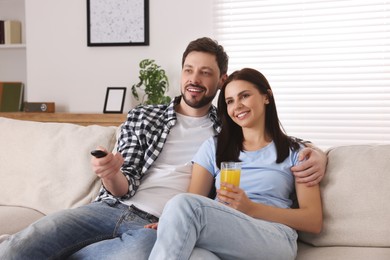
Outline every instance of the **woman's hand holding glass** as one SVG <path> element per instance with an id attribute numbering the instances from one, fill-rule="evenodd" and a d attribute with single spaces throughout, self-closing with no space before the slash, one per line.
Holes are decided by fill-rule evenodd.
<path id="1" fill-rule="evenodd" d="M 230 207 L 240 211 L 246 214 L 248 214 L 250 210 L 253 203 L 247 196 L 244 190 L 232 184 L 227 183 L 225 182 L 221 182 L 221 189 L 217 189 L 217 197 L 220 202 Z M 224 186 L 227 189 L 223 189 Z"/>

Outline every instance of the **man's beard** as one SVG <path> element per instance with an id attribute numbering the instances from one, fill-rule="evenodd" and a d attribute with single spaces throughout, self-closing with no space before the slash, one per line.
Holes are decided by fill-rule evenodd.
<path id="1" fill-rule="evenodd" d="M 186 104 L 191 107 L 194 108 L 201 108 L 210 104 L 216 95 L 217 91 L 214 95 L 210 96 L 204 96 L 202 99 L 198 101 L 194 99 L 187 99 L 183 92 L 181 93 L 182 97 Z"/>

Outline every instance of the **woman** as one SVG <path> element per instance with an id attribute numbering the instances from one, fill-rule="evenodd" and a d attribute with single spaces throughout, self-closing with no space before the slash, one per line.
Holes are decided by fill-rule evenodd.
<path id="1" fill-rule="evenodd" d="M 297 230 L 316 233 L 320 232 L 322 225 L 322 210 L 319 185 L 310 187 L 295 181 L 289 168 L 298 163 L 298 153 L 302 146 L 297 140 L 286 135 L 280 125 L 272 91 L 266 78 L 259 72 L 253 69 L 245 68 L 231 74 L 222 87 L 218 102 L 218 109 L 222 123 L 222 130 L 218 137 L 207 140 L 201 147 L 193 159 L 193 171 L 189 192 L 198 194 L 180 194 L 173 198 L 166 206 L 159 223 L 157 239 L 149 259 L 188 259 L 195 246 L 212 251 L 222 259 L 295 259 L 297 248 Z M 242 161 L 242 167 L 240 188 L 226 183 L 220 183 L 219 178 L 220 171 L 219 166 L 222 161 Z M 216 187 L 226 187 L 230 190 L 217 189 L 216 201 L 207 198 L 215 179 Z M 292 208 L 292 195 L 296 192 L 299 208 Z"/>

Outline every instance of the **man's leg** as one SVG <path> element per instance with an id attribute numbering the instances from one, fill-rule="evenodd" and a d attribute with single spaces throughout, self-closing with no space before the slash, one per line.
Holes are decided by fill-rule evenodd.
<path id="1" fill-rule="evenodd" d="M 0 244 L 0 259 L 18 259 L 16 260 L 29 259 L 65 258 L 84 247 L 92 243 L 115 236 L 115 232 L 118 225 L 127 206 L 118 203 L 114 203 L 110 205 L 104 202 L 96 202 L 79 208 L 61 211 L 45 217 L 39 220 L 23 230 L 15 234 Z"/>
<path id="2" fill-rule="evenodd" d="M 118 236 L 114 238 L 101 241 L 87 246 L 72 255 L 68 260 L 96 260 L 119 259 L 130 259 L 139 260 L 148 259 L 150 253 L 157 237 L 156 230 L 143 227 L 151 222 L 140 217 L 135 213 L 130 210 L 124 216 L 123 220 L 118 228 Z"/>

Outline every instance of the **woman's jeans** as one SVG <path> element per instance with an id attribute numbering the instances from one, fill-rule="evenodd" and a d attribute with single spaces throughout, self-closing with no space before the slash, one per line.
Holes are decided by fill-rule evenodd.
<path id="1" fill-rule="evenodd" d="M 221 259 L 270 259 L 274 260 L 281 259 L 295 259 L 297 250 L 297 235 L 296 231 L 285 225 L 265 221 L 253 218 L 229 207 L 219 202 L 198 195 L 190 194 L 179 194 L 168 202 L 160 219 L 157 233 L 157 240 L 151 254 L 149 259 L 188 259 L 192 251 L 195 246 L 201 248 L 211 251 Z"/>
<path id="2" fill-rule="evenodd" d="M 131 207 L 114 201 L 96 202 L 75 209 L 71 209 L 63 211 L 44 217 L 20 232 L 12 236 L 7 240 L 0 244 L 0 259 L 5 259 L 9 260 L 16 259 L 20 260 L 25 259 L 65 259 L 69 257 L 76 259 L 147 259 L 154 244 L 156 237 L 156 231 L 152 229 L 147 229 L 143 226 L 153 221 L 144 217 L 140 217 Z"/>

